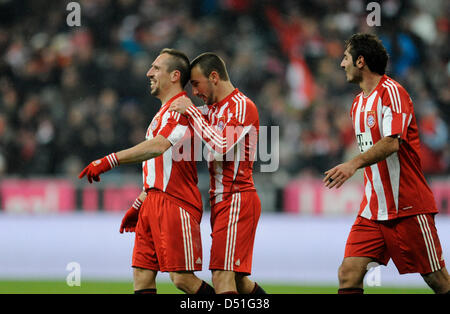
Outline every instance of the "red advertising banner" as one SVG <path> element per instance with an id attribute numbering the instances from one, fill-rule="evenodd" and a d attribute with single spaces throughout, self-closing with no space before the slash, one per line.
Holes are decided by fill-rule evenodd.
<path id="1" fill-rule="evenodd" d="M 0 209 L 10 213 L 31 213 L 35 214 L 42 213 L 64 212 L 77 210 L 90 211 L 127 211 L 140 193 L 142 188 L 139 184 L 121 183 L 115 184 L 111 183 L 76 185 L 73 181 L 65 179 L 4 179 L 0 181 Z"/>
<path id="2" fill-rule="evenodd" d="M 292 213 L 319 215 L 341 214 L 349 214 L 356 215 L 358 212 L 363 193 L 363 187 L 362 183 L 351 181 L 347 182 L 338 189 L 329 189 L 325 187 L 320 179 L 312 178 L 303 178 L 292 181 L 285 187 L 283 195 L 284 207 L 284 211 Z M 450 214 L 450 179 L 446 180 L 434 181 L 429 185 L 432 189 L 440 214 Z"/>
<path id="3" fill-rule="evenodd" d="M 122 211 L 124 212 L 129 209 L 141 192 L 143 188 L 133 184 L 129 184 L 122 186 L 118 187 L 114 186 L 108 186 L 104 188 L 103 197 L 103 206 L 104 210 L 109 211 Z"/>
<path id="4" fill-rule="evenodd" d="M 45 213 L 70 211 L 75 209 L 75 186 L 69 181 L 61 179 L 5 179 L 0 181 L 1 206 L 6 212 L 25 213 Z"/>

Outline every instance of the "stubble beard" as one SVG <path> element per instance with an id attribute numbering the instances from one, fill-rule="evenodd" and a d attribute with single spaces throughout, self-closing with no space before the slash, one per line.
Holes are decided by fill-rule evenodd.
<path id="1" fill-rule="evenodd" d="M 156 97 L 157 96 L 160 94 L 160 90 L 159 87 L 155 87 L 153 90 L 152 88 L 150 92 L 151 94 L 151 95 Z"/>
<path id="2" fill-rule="evenodd" d="M 346 80 L 350 83 L 359 84 L 362 80 L 362 74 L 357 70 L 352 73 L 353 75 L 349 78 Z"/>

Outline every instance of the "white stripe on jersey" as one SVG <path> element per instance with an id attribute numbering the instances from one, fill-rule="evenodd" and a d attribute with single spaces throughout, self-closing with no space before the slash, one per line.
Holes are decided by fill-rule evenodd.
<path id="1" fill-rule="evenodd" d="M 244 96 L 238 93 L 232 99 L 235 101 L 236 105 L 236 117 L 239 123 L 244 124 L 246 111 L 246 100 Z"/>
<path id="2" fill-rule="evenodd" d="M 415 217 L 417 217 L 422 233 L 426 247 L 429 261 L 432 272 L 439 270 L 441 268 L 439 262 L 435 247 L 434 242 L 428 222 L 425 215 L 418 215 Z"/>
<path id="3" fill-rule="evenodd" d="M 405 124 L 407 119 L 407 115 L 406 113 L 402 113 L 402 131 L 405 130 Z"/>
<path id="4" fill-rule="evenodd" d="M 214 194 L 216 195 L 215 202 L 217 203 L 222 201 L 222 193 L 224 192 L 223 177 L 223 166 L 217 164 L 222 162 L 215 161 L 211 161 L 209 162 L 208 163 L 208 167 L 210 167 L 210 162 L 215 163 L 214 166 L 215 171 L 214 178 Z"/>
<path id="5" fill-rule="evenodd" d="M 180 207 L 179 208 L 180 212 L 180 216 L 182 229 L 184 253 L 185 255 L 185 264 L 186 270 L 194 270 L 194 256 L 193 251 L 192 236 L 190 224 L 190 217 L 189 213 Z"/>
<path id="6" fill-rule="evenodd" d="M 246 110 L 247 106 L 246 99 L 243 95 L 239 94 L 238 93 L 239 97 L 241 97 L 242 98 L 244 102 L 243 105 L 243 118 L 242 123 L 244 124 L 246 117 Z"/>
<path id="7" fill-rule="evenodd" d="M 240 141 L 237 141 L 236 144 L 236 150 L 232 153 L 234 153 L 234 165 L 233 182 L 236 178 L 237 174 L 240 164 L 240 160 L 241 148 Z"/>
<path id="8" fill-rule="evenodd" d="M 364 172 L 364 174 L 366 177 L 365 196 L 367 199 L 367 203 L 363 211 L 362 210 L 361 216 L 368 219 L 371 219 L 372 215 L 370 208 L 370 204 L 372 192 L 372 187 L 371 182 L 367 176 L 366 172 Z"/>
<path id="9" fill-rule="evenodd" d="M 393 195 L 396 211 L 398 212 L 399 189 L 400 179 L 400 164 L 398 154 L 399 153 L 395 152 L 389 156 L 385 159 L 387 164 L 388 172 L 389 177 Z"/>
<path id="10" fill-rule="evenodd" d="M 222 106 L 221 107 L 217 115 L 217 119 L 218 118 L 220 119 L 223 115 L 224 110 L 228 107 L 229 103 L 228 102 L 226 103 Z M 214 125 L 213 123 L 210 124 Z"/>
<path id="11" fill-rule="evenodd" d="M 375 101 L 377 94 L 378 94 L 376 90 L 367 100 L 365 108 L 366 113 L 367 111 L 376 110 L 376 108 L 373 108 Z"/>
<path id="12" fill-rule="evenodd" d="M 412 119 L 412 114 L 410 114 L 402 113 L 402 131 L 408 128 Z"/>
<path id="13" fill-rule="evenodd" d="M 233 271 L 234 265 L 234 255 L 236 242 L 237 226 L 239 216 L 241 201 L 240 193 L 235 193 L 232 195 L 232 199 L 230 207 L 229 219 L 227 233 L 227 239 L 226 244 L 225 255 L 224 270 Z"/>
<path id="14" fill-rule="evenodd" d="M 378 102 L 375 109 L 377 113 L 378 128 L 379 133 L 381 138 L 383 137 L 383 113 L 382 115 L 383 108 L 381 96 L 379 97 L 378 98 Z"/>
<path id="15" fill-rule="evenodd" d="M 360 120 L 361 106 L 363 102 L 363 98 L 364 97 L 360 96 L 357 106 L 355 114 L 355 130 L 356 134 L 357 134 L 361 133 L 360 124 Z"/>
<path id="16" fill-rule="evenodd" d="M 183 138 L 189 126 L 178 124 L 172 131 L 170 135 L 169 135 L 167 139 L 171 142 L 172 145 L 174 145 Z"/>
<path id="17" fill-rule="evenodd" d="M 395 96 L 397 100 L 398 109 L 398 113 L 402 112 L 401 99 L 399 91 L 397 86 L 394 81 L 390 80 L 392 79 L 388 79 L 384 82 L 391 85 L 393 89 Z"/>
<path id="18" fill-rule="evenodd" d="M 392 119 L 393 121 L 392 111 L 390 107 L 384 106 L 383 108 L 383 112 L 382 127 L 383 137 L 392 135 Z"/>
<path id="19" fill-rule="evenodd" d="M 172 170 L 172 165 L 173 161 L 172 154 L 172 148 L 174 147 L 169 147 L 163 154 L 163 191 L 166 191 L 167 186 L 169 182 Z"/>
<path id="20" fill-rule="evenodd" d="M 385 87 L 388 92 L 394 112 L 399 113 L 401 112 L 401 101 L 399 95 L 398 89 L 397 87 L 392 81 L 386 80 L 387 81 L 383 82 L 382 86 Z"/>
<path id="21" fill-rule="evenodd" d="M 236 118 L 239 123 L 241 123 L 241 117 L 240 115 L 242 111 L 241 108 L 242 104 L 240 100 L 236 97 L 238 96 L 236 95 L 232 97 L 232 99 L 235 103 L 235 110 Z"/>
<path id="22" fill-rule="evenodd" d="M 370 166 L 370 167 L 372 171 L 372 175 L 373 187 L 377 197 L 378 201 L 378 209 L 377 220 L 388 220 L 387 203 L 384 191 L 383 183 L 381 179 L 380 173 L 378 168 L 378 164 L 374 164 Z"/>
<path id="23" fill-rule="evenodd" d="M 144 176 L 144 179 L 149 187 L 154 187 L 156 176 L 155 160 L 153 157 L 152 159 L 144 161 L 144 163 L 147 163 L 147 171 L 148 173 L 146 179 Z"/>

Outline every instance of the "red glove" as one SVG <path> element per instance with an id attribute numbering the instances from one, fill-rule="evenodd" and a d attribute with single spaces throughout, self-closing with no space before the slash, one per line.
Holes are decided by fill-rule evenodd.
<path id="1" fill-rule="evenodd" d="M 92 183 L 93 180 L 99 182 L 100 180 L 100 174 L 110 170 L 113 168 L 118 166 L 119 164 L 116 154 L 112 152 L 112 154 L 106 156 L 101 159 L 96 160 L 92 162 L 80 173 L 79 178 L 81 179 L 86 175 L 89 182 Z"/>
<path id="2" fill-rule="evenodd" d="M 125 229 L 125 232 L 134 232 L 138 219 L 140 207 L 142 206 L 142 202 L 141 202 L 138 197 L 130 208 L 126 213 L 122 221 L 120 228 L 120 234 L 121 232 L 122 234 Z"/>

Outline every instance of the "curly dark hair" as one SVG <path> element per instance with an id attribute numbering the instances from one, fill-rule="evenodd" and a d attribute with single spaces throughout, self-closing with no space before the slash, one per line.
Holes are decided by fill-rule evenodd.
<path id="1" fill-rule="evenodd" d="M 381 41 L 377 36 L 373 34 L 363 33 L 359 33 L 352 35 L 349 39 L 345 41 L 345 49 L 349 48 L 349 52 L 352 56 L 354 65 L 356 65 L 356 61 L 359 56 L 363 56 L 366 63 L 370 70 L 371 71 L 379 74 L 384 76 L 389 56 L 387 52 Z"/>

